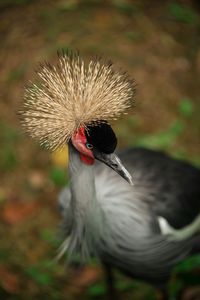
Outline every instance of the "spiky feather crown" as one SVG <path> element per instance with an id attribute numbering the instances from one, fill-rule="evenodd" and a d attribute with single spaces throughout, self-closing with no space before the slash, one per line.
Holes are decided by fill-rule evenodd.
<path id="1" fill-rule="evenodd" d="M 101 59 L 92 60 L 87 64 L 81 59 L 77 53 L 63 53 L 59 58 L 59 63 L 55 66 L 46 63 L 42 65 L 40 69 L 37 73 L 41 81 L 40 85 L 32 83 L 25 91 L 24 101 L 22 109 L 20 112 L 22 125 L 27 133 L 49 149 L 54 150 L 66 143 L 80 126 L 95 125 L 102 120 L 109 121 L 117 118 L 129 108 L 132 106 L 135 87 L 126 74 L 119 71 L 114 71 L 111 63 L 102 63 Z"/>

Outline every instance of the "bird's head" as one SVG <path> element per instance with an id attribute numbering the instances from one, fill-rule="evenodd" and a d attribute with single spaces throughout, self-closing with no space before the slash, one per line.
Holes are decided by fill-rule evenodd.
<path id="1" fill-rule="evenodd" d="M 115 134 L 113 130 L 110 125 L 106 122 L 102 122 L 94 126 L 87 126 L 87 128 L 82 127 L 74 133 L 71 139 L 73 145 L 80 154 L 80 158 L 82 162 L 88 165 L 92 165 L 96 159 L 104 163 L 115 171 L 127 181 L 132 185 L 132 177 L 126 169 L 121 162 L 119 158 L 114 152 L 116 148 L 117 144 L 117 139 Z"/>
<path id="2" fill-rule="evenodd" d="M 114 120 L 124 113 L 132 106 L 135 92 L 135 85 L 124 72 L 114 70 L 111 63 L 102 62 L 102 60 L 97 58 L 87 63 L 76 53 L 67 52 L 60 55 L 58 64 L 54 66 L 47 63 L 43 64 L 37 74 L 40 80 L 38 84 L 31 84 L 25 91 L 24 102 L 20 113 L 23 127 L 30 136 L 38 140 L 40 144 L 45 146 L 53 151 L 71 140 L 74 147 L 79 151 L 82 161 L 88 164 L 92 164 L 96 158 L 109 166 L 131 183 L 131 177 L 121 163 L 119 159 L 114 153 L 117 144 L 117 140 L 114 132 L 109 124 L 109 120 Z"/>

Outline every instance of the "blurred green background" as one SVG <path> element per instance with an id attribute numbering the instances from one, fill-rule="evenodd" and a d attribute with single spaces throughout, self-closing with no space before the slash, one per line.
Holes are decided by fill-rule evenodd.
<path id="1" fill-rule="evenodd" d="M 180 1 L 116 0 L 101 1 L 97 0 L 46 0 L 42 1 L 32 0 L 0 0 L 0 36 L 1 40 L 0 55 L 0 113 L 0 169 L 1 173 L 0 190 L 0 231 L 1 235 L 0 258 L 0 299 L 102 299 L 106 299 L 105 286 L 101 270 L 95 262 L 81 270 L 71 269 L 66 270 L 64 259 L 57 263 L 54 259 L 61 241 L 58 232 L 58 226 L 61 220 L 57 207 L 57 196 L 59 191 L 67 182 L 67 150 L 52 155 L 23 135 L 16 113 L 20 106 L 22 100 L 24 85 L 34 77 L 34 71 L 39 61 L 56 61 L 56 49 L 78 49 L 83 57 L 89 58 L 97 54 L 110 59 L 118 66 L 130 73 L 137 83 L 136 105 L 129 115 L 118 121 L 114 126 L 119 138 L 119 147 L 141 145 L 151 148 L 164 150 L 176 157 L 188 160 L 200 167 L 199 142 L 200 128 L 200 1 L 184 0 Z M 184 290 L 182 299 L 192 299 L 195 293 L 200 300 L 200 255 L 188 260 L 176 268 L 169 284 L 169 289 L 172 296 L 177 294 L 179 290 Z M 155 299 L 156 293 L 152 287 L 117 274 L 117 288 L 122 299 Z"/>

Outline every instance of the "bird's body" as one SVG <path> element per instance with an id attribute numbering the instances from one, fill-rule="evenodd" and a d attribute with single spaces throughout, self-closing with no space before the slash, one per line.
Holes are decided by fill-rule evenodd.
<path id="1" fill-rule="evenodd" d="M 69 238 L 64 242 L 61 253 L 68 251 L 69 256 L 76 252 L 80 253 L 82 258 L 86 258 L 91 255 L 99 257 L 106 266 L 116 267 L 125 273 L 137 278 L 156 284 L 163 284 L 168 278 L 173 267 L 193 252 L 200 227 L 199 209 L 200 205 L 200 171 L 191 166 L 169 158 L 161 153 L 144 150 L 130 150 L 121 154 L 121 161 L 114 152 L 117 145 L 117 138 L 109 123 L 125 113 L 134 104 L 135 85 L 126 74 L 113 68 L 111 63 L 106 63 L 99 59 L 95 59 L 86 64 L 77 53 L 65 53 L 59 56 L 59 63 L 55 66 L 45 63 L 37 73 L 40 79 L 40 84 L 33 84 L 26 89 L 23 106 L 21 112 L 22 125 L 28 134 L 53 151 L 68 142 L 70 151 L 69 162 L 70 189 L 62 193 L 61 201 L 64 206 L 64 214 L 67 232 Z M 96 160 L 102 162 L 97 164 Z"/>
<path id="2" fill-rule="evenodd" d="M 120 158 L 133 176 L 134 186 L 130 185 L 109 168 L 100 163 L 89 166 L 82 164 L 77 151 L 71 145 L 70 150 L 70 163 L 69 170 L 71 177 L 70 190 L 65 189 L 60 196 L 60 202 L 70 235 L 68 242 L 70 252 L 78 252 L 84 257 L 88 255 L 98 256 L 104 263 L 120 269 L 124 273 L 157 285 L 166 282 L 174 266 L 192 253 L 195 246 L 195 237 L 200 229 L 199 223 L 184 237 L 186 229 L 198 216 L 200 212 L 200 170 L 186 163 L 173 159 L 162 153 L 138 148 L 126 150 L 120 154 Z M 165 225 L 169 224 L 169 232 L 165 235 Z M 178 231 L 170 231 L 170 226 Z M 182 229 L 182 236 L 178 235 Z M 165 224 L 161 221 L 165 220 Z"/>

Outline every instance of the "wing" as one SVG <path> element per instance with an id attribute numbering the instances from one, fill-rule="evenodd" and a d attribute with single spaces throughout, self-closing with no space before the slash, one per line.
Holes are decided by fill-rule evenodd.
<path id="1" fill-rule="evenodd" d="M 133 176 L 134 183 L 133 187 L 112 170 L 101 163 L 95 164 L 95 179 L 97 199 L 103 212 L 104 219 L 101 234 L 97 239 L 99 255 L 105 261 L 114 265 L 127 273 L 131 272 L 139 278 L 153 281 L 164 280 L 169 276 L 172 267 L 187 256 L 191 252 L 192 246 L 191 234 L 187 235 L 185 239 L 176 239 L 172 240 L 167 236 L 161 232 L 159 218 L 162 217 L 166 221 L 168 225 L 176 229 L 185 230 L 199 214 L 199 203 L 200 189 L 198 185 L 200 175 L 200 171 L 188 164 L 181 162 L 175 160 L 162 153 L 143 149 L 130 149 L 118 154 L 125 166 Z M 67 204 L 70 202 L 70 191 L 66 189 L 61 195 L 60 202 L 64 210 L 64 216 L 66 220 L 70 215 L 71 205 Z"/>
<path id="2" fill-rule="evenodd" d="M 190 164 L 172 158 L 161 152 L 149 150 L 141 148 L 132 148 L 119 153 L 120 158 L 127 169 L 133 176 L 134 186 L 131 192 L 132 194 L 131 201 L 136 201 L 136 198 L 139 198 L 140 205 L 136 204 L 137 207 L 141 207 L 141 210 L 146 211 L 148 208 L 143 203 L 148 203 L 152 214 L 158 217 L 159 224 L 169 228 L 165 230 L 184 228 L 189 225 L 194 221 L 200 226 L 200 170 Z M 130 192 L 130 187 L 115 173 L 102 163 L 97 163 L 95 166 L 95 172 L 98 198 L 101 203 L 103 199 L 107 200 L 110 196 L 119 198 Z M 70 190 L 66 188 L 60 195 L 60 204 L 66 213 L 70 216 Z M 155 221 L 151 223 L 157 231 Z"/>
<path id="3" fill-rule="evenodd" d="M 153 282 L 164 281 L 170 273 L 172 268 L 191 253 L 194 243 L 193 237 L 200 225 L 199 210 L 200 186 L 199 188 L 200 171 L 189 164 L 175 160 L 160 152 L 152 151 L 139 148 L 137 149 L 130 149 L 119 154 L 122 162 L 133 177 L 134 186 L 132 187 L 111 170 L 101 164 L 97 164 L 95 177 L 98 200 L 102 205 L 105 217 L 104 226 L 106 229 L 101 238 L 101 248 L 103 260 L 119 268 L 125 272 L 142 279 L 147 279 Z M 161 217 L 166 221 L 165 226 L 168 225 L 168 231 L 163 234 L 159 218 Z"/>
<path id="4" fill-rule="evenodd" d="M 121 153 L 121 158 L 127 168 L 132 174 L 135 181 L 134 189 L 139 190 L 137 191 L 143 190 L 144 202 L 145 199 L 151 203 L 151 207 L 158 217 L 159 215 L 167 220 L 167 221 L 173 228 L 178 229 L 182 228 L 190 224 L 200 214 L 200 170 L 189 164 L 178 160 L 176 160 L 163 153 L 140 148 L 133 149 L 130 149 Z"/>

